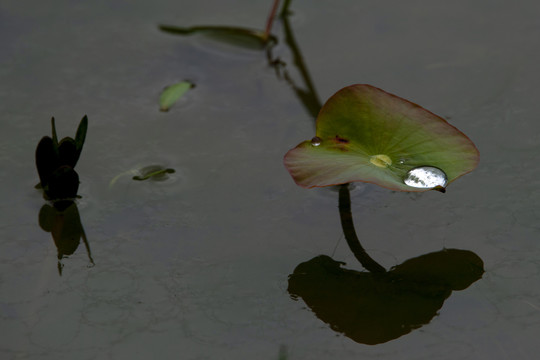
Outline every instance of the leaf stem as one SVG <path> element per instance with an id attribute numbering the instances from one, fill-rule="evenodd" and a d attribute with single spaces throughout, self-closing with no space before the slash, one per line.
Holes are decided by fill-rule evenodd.
<path id="1" fill-rule="evenodd" d="M 340 217 L 344 235 L 351 250 L 364 268 L 373 273 L 385 273 L 386 271 L 384 267 L 379 264 L 367 254 L 367 253 L 361 245 L 356 233 L 354 226 L 351 209 L 350 192 L 347 184 L 340 185 L 339 192 L 339 205 Z"/>

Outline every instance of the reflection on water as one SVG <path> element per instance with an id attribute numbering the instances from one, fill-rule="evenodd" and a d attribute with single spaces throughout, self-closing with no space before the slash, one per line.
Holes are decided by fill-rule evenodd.
<path id="1" fill-rule="evenodd" d="M 50 232 L 57 249 L 57 256 L 58 260 L 57 264 L 60 277 L 64 266 L 62 259 L 74 254 L 80 244 L 80 240 L 82 239 L 86 248 L 89 261 L 88 267 L 93 267 L 95 264 L 93 260 L 89 243 L 81 221 L 80 216 L 76 202 L 71 200 L 60 200 L 45 204 L 40 209 L 38 218 L 40 228 L 46 232 Z"/>
<path id="2" fill-rule="evenodd" d="M 341 268 L 344 263 L 336 261 L 325 255 L 321 255 L 299 265 L 289 277 L 288 291 L 294 299 L 301 298 L 321 320 L 329 324 L 333 330 L 340 332 L 357 342 L 371 345 L 383 343 L 397 338 L 430 322 L 452 291 L 463 290 L 482 277 L 484 272 L 482 260 L 473 252 L 465 250 L 447 249 L 410 259 L 388 271 L 367 254 L 361 244 L 354 227 L 351 209 L 350 193 L 348 185 L 340 185 L 339 190 L 339 207 L 342 229 L 350 249 L 360 263 L 368 272 L 360 272 Z"/>
<path id="3" fill-rule="evenodd" d="M 465 289 L 480 278 L 484 272 L 482 260 L 473 252 L 455 249 L 447 249 L 408 260 L 385 273 L 374 274 L 341 268 L 344 263 L 336 261 L 325 255 L 321 255 L 299 265 L 289 277 L 288 291 L 294 299 L 301 298 L 321 320 L 329 324 L 332 329 L 343 334 L 357 342 L 372 345 L 386 342 L 397 338 L 430 322 L 452 291 Z"/>
<path id="4" fill-rule="evenodd" d="M 82 238 L 85 245 L 90 263 L 90 267 L 94 265 L 94 261 L 91 254 L 90 246 L 82 225 L 77 205 L 74 201 L 67 200 L 54 202 L 52 206 L 48 204 L 44 204 L 40 210 L 39 215 L 39 225 L 45 232 L 50 232 L 58 251 L 58 271 L 61 276 L 63 265 L 61 261 L 64 257 L 74 254 L 78 247 Z"/>

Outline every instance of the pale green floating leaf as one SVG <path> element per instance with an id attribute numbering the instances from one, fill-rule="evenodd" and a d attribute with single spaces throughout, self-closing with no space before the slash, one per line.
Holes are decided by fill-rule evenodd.
<path id="1" fill-rule="evenodd" d="M 444 119 L 413 103 L 369 85 L 352 85 L 341 90 L 331 97 L 322 108 L 317 119 L 316 135 L 312 140 L 304 141 L 285 155 L 284 164 L 297 184 L 307 188 L 328 186 L 360 181 L 376 184 L 392 190 L 409 191 L 444 190 L 445 186 L 461 176 L 471 171 L 477 166 L 479 159 L 478 151 L 470 139 Z M 430 180 L 426 178 L 419 181 L 410 181 L 411 171 L 416 168 L 426 169 L 430 171 L 419 172 L 428 178 L 437 172 L 442 179 L 437 185 L 429 186 Z M 412 175 L 419 176 L 415 170 Z"/>
<path id="2" fill-rule="evenodd" d="M 159 103 L 161 111 L 168 111 L 173 104 L 177 101 L 190 89 L 195 85 L 187 81 L 183 81 L 178 83 L 168 86 L 164 89 L 160 96 Z"/>

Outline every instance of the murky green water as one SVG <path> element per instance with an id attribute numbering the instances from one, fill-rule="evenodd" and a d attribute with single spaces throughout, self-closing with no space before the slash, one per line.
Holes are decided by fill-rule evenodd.
<path id="1" fill-rule="evenodd" d="M 533 359 L 540 348 L 540 236 L 539 97 L 538 5 L 532 1 L 513 2 L 368 2 L 348 1 L 320 3 L 293 0 L 289 22 L 321 102 L 347 84 L 368 83 L 417 103 L 446 118 L 474 141 L 482 154 L 479 169 L 449 185 L 446 193 L 399 194 L 371 185 L 357 185 L 351 192 L 353 216 L 362 245 L 384 268 L 406 269 L 407 259 L 436 257 L 444 249 L 456 249 L 482 260 L 485 273 L 465 286 L 433 288 L 420 296 L 410 287 L 380 291 L 413 304 L 399 308 L 388 299 L 389 313 L 418 311 L 424 317 L 396 338 L 371 346 L 330 317 L 313 303 L 288 281 L 298 265 L 312 264 L 320 254 L 330 269 L 339 260 L 347 270 L 362 270 L 343 237 L 335 189 L 306 190 L 296 186 L 281 163 L 286 150 L 315 135 L 313 119 L 285 78 L 269 67 L 265 52 L 238 49 L 197 37 L 182 38 L 158 31 L 157 24 L 197 25 L 218 24 L 263 28 L 270 1 L 191 1 L 3 2 L 0 6 L 0 111 L 2 115 L 0 151 L 2 195 L 0 229 L 0 352 L 2 358 L 45 359 L 71 358 L 256 359 L 372 359 Z M 46 202 L 34 187 L 38 180 L 33 154 L 40 137 L 50 134 L 50 116 L 55 116 L 59 137 L 73 136 L 83 114 L 90 119 L 86 143 L 76 169 L 80 177 L 79 200 L 68 214 L 85 234 L 88 250 L 82 238 L 74 254 L 62 259 L 62 276 L 58 269 L 58 251 L 51 234 L 40 227 L 39 215 Z M 159 111 L 158 98 L 163 87 L 187 79 L 197 84 L 167 114 Z M 273 31 L 280 41 L 272 53 L 285 62 L 290 79 L 302 89 L 304 85 L 284 38 L 283 23 L 277 22 Z M 132 170 L 157 165 L 176 170 L 158 181 L 134 181 Z M 357 299 L 362 305 L 359 314 L 371 305 L 369 296 L 355 298 L 352 290 L 341 297 L 343 309 L 352 313 Z M 355 292 L 360 284 L 387 284 L 366 278 L 366 273 L 350 272 Z M 348 289 L 347 280 L 327 286 Z M 47 209 L 52 225 L 62 221 Z"/>

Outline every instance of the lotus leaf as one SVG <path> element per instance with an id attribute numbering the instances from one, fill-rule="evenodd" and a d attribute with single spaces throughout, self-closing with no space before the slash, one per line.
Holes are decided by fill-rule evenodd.
<path id="1" fill-rule="evenodd" d="M 470 139 L 444 119 L 411 102 L 369 85 L 359 84 L 346 87 L 336 93 L 323 106 L 316 120 L 316 135 L 312 140 L 304 141 L 285 155 L 284 164 L 297 184 L 306 188 L 321 187 L 356 182 L 364 182 L 373 183 L 392 190 L 407 191 L 424 191 L 434 189 L 443 191 L 445 186 L 459 177 L 471 171 L 477 166 L 479 159 L 478 151 Z M 422 185 L 426 179 L 415 179 L 410 183 L 421 184 L 417 187 L 406 185 L 405 180 L 411 177 L 412 171 L 419 168 L 428 170 L 436 169 L 438 177 L 441 172 L 447 177 L 437 186 Z M 430 175 L 429 171 L 413 173 L 424 173 Z"/>

